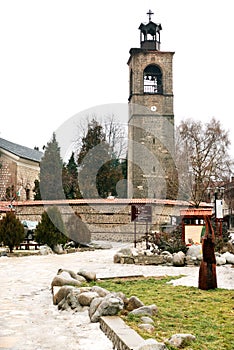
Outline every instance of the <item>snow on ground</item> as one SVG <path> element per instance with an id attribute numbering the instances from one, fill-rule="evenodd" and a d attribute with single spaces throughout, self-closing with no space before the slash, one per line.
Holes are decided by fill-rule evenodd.
<path id="1" fill-rule="evenodd" d="M 129 244 L 117 243 L 112 243 L 114 248 L 102 250 L 87 251 L 61 255 L 49 255 L 43 256 L 33 255 L 25 257 L 0 257 L 0 298 L 1 302 L 0 313 L 0 349 L 23 350 L 56 350 L 60 349 L 73 350 L 112 350 L 112 344 L 99 328 L 99 323 L 90 323 L 88 312 L 76 313 L 69 311 L 60 311 L 53 305 L 50 284 L 59 268 L 71 269 L 76 272 L 81 269 L 97 272 L 97 277 L 108 277 L 133 275 L 156 276 L 168 275 L 172 276 L 181 275 L 187 275 L 174 281 L 173 285 L 184 285 L 197 287 L 199 267 L 176 267 L 156 266 L 122 265 L 113 263 L 113 256 L 118 249 Z M 216 267 L 218 288 L 234 289 L 234 269 L 229 265 Z"/>

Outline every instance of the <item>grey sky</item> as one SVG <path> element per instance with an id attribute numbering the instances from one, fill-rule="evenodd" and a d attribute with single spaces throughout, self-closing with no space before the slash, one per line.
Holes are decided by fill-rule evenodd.
<path id="1" fill-rule="evenodd" d="M 82 111 L 97 105 L 116 103 L 128 103 L 128 68 L 127 63 L 130 47 L 139 47 L 139 24 L 147 21 L 146 12 L 150 9 L 155 13 L 151 20 L 162 24 L 161 50 L 175 51 L 174 62 L 174 108 L 176 125 L 183 118 L 189 117 L 206 121 L 213 117 L 220 120 L 225 129 L 230 129 L 231 141 L 234 135 L 233 114 L 233 92 L 234 70 L 232 52 L 233 17 L 232 4 L 230 0 L 219 1 L 215 0 L 169 0 L 147 1 L 132 0 L 111 2 L 106 0 L 92 1 L 62 0 L 43 0 L 39 1 L 25 0 L 0 1 L 0 42 L 1 46 L 0 65 L 0 94 L 1 98 L 0 109 L 1 121 L 0 136 L 9 140 L 29 147 L 42 146 L 47 143 L 53 132 L 69 118 Z"/>

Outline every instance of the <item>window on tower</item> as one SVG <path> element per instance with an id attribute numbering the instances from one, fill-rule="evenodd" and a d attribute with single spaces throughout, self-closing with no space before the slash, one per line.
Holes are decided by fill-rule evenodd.
<path id="1" fill-rule="evenodd" d="M 155 65 L 150 65 L 146 67 L 144 71 L 144 93 L 153 94 L 163 94 L 162 74 L 162 72 L 159 66 Z"/>
<path id="2" fill-rule="evenodd" d="M 130 96 L 132 96 L 133 90 L 133 72 L 131 69 L 130 74 Z"/>

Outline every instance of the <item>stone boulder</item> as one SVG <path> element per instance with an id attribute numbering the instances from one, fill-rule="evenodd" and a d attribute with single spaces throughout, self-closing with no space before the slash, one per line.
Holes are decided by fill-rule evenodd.
<path id="1" fill-rule="evenodd" d="M 82 306 L 79 302 L 78 298 L 80 294 L 80 292 L 79 288 L 75 288 L 67 295 L 66 300 L 68 307 L 69 308 L 76 311 L 83 311 L 83 307 Z"/>
<path id="2" fill-rule="evenodd" d="M 53 252 L 51 248 L 47 245 L 43 245 L 39 247 L 39 252 L 42 256 L 43 255 L 53 254 Z"/>
<path id="3" fill-rule="evenodd" d="M 226 253 L 222 254 L 222 257 L 224 257 L 226 261 L 227 264 L 233 264 L 234 266 L 234 254 L 233 254 L 229 252 L 224 252 Z"/>
<path id="4" fill-rule="evenodd" d="M 145 332 L 152 333 L 150 334 L 154 333 L 155 329 L 155 327 L 151 324 L 145 323 L 141 323 L 140 325 L 139 323 L 139 328 L 145 331 Z"/>
<path id="5" fill-rule="evenodd" d="M 64 278 L 67 279 L 73 279 L 83 283 L 88 281 L 86 279 L 86 278 L 82 276 L 77 274 L 73 271 L 68 269 L 64 269 L 60 268 L 57 273 L 57 275 L 59 275 Z"/>
<path id="6" fill-rule="evenodd" d="M 177 252 L 179 253 L 174 253 L 173 256 L 173 265 L 179 267 L 184 266 L 185 264 L 185 254 L 181 251 Z"/>
<path id="7" fill-rule="evenodd" d="M 58 305 L 61 301 L 62 300 L 67 297 L 67 296 L 71 291 L 74 287 L 70 286 L 63 286 L 60 288 L 59 289 L 55 295 L 53 295 L 53 303 L 54 305 Z"/>
<path id="8" fill-rule="evenodd" d="M 132 249 L 130 248 L 124 248 L 120 249 L 117 253 L 119 253 L 123 255 L 124 256 L 132 256 L 133 254 L 132 253 Z"/>
<path id="9" fill-rule="evenodd" d="M 77 275 L 83 276 L 88 282 L 93 281 L 97 280 L 96 279 L 96 273 L 91 271 L 81 270 L 80 269 L 77 273 Z"/>
<path id="10" fill-rule="evenodd" d="M 166 251 L 163 251 L 161 254 L 162 257 L 163 255 L 164 261 L 167 265 L 173 265 L 173 256 L 170 252 Z"/>
<path id="11" fill-rule="evenodd" d="M 140 315 L 147 315 L 152 316 L 157 315 L 158 311 L 157 305 L 153 304 L 148 306 L 143 306 L 133 310 L 129 312 L 129 314 Z"/>
<path id="12" fill-rule="evenodd" d="M 169 344 L 175 347 L 180 348 L 185 346 L 189 343 L 193 341 L 195 341 L 196 337 L 191 334 L 176 334 L 172 336 L 168 341 Z"/>
<path id="13" fill-rule="evenodd" d="M 69 292 L 58 304 L 58 309 L 61 310 L 67 310 L 71 309 L 77 311 L 82 311 L 86 309 L 86 307 L 80 304 L 79 301 L 79 296 L 83 293 L 89 292 L 91 288 L 87 287 L 83 287 L 81 288 L 72 288 Z"/>
<path id="14" fill-rule="evenodd" d="M 128 300 L 126 307 L 127 312 L 128 311 L 131 311 L 140 307 L 144 306 L 143 302 L 138 298 L 135 296 L 131 296 Z"/>
<path id="15" fill-rule="evenodd" d="M 121 249 L 114 255 L 113 260 L 114 263 L 126 263 L 125 261 L 125 259 L 129 258 L 130 258 L 130 263 L 134 263 L 133 254 L 132 249 L 130 248 L 123 248 Z M 136 256 L 136 253 L 134 250 L 135 254 Z M 126 258 L 124 259 L 122 259 L 122 258 Z"/>
<path id="16" fill-rule="evenodd" d="M 191 256 L 191 257 L 201 261 L 202 259 L 202 247 L 199 243 L 199 245 L 195 245 L 196 244 L 189 246 L 189 247 L 186 254 L 187 256 Z"/>
<path id="17" fill-rule="evenodd" d="M 57 275 L 53 278 L 53 279 L 51 283 L 51 289 L 53 294 L 54 292 L 54 288 L 55 286 L 60 287 L 67 285 L 65 286 L 79 286 L 83 283 L 79 281 L 71 278 L 67 279 L 64 278 Z"/>
<path id="18" fill-rule="evenodd" d="M 64 254 L 65 251 L 64 250 L 61 244 L 56 244 L 58 245 L 54 245 L 53 248 L 54 253 L 59 254 Z"/>
<path id="19" fill-rule="evenodd" d="M 152 318 L 147 316 L 142 316 L 141 319 L 142 322 L 146 324 L 154 324 L 154 322 Z"/>
<path id="20" fill-rule="evenodd" d="M 90 306 L 91 303 L 94 298 L 98 298 L 99 297 L 98 293 L 90 291 L 85 292 L 81 293 L 80 293 L 77 298 L 80 305 L 83 306 Z"/>
<path id="21" fill-rule="evenodd" d="M 93 241 L 89 243 L 89 247 L 96 249 L 105 250 L 113 248 L 112 244 L 109 242 L 101 242 Z"/>
<path id="22" fill-rule="evenodd" d="M 223 255 L 222 257 L 221 255 L 216 253 L 216 258 L 215 256 L 216 260 L 216 265 L 219 266 L 227 264 L 226 263 L 226 259 Z"/>
<path id="23" fill-rule="evenodd" d="M 3 249 L 5 248 L 1 249 L 0 250 L 0 257 L 7 257 L 8 255 L 7 256 L 8 252 L 8 249 L 7 248 Z"/>
<path id="24" fill-rule="evenodd" d="M 98 322 L 101 316 L 110 316 L 117 315 L 119 311 L 123 309 L 124 305 L 123 300 L 120 298 L 115 296 L 111 293 L 108 294 L 108 295 L 102 298 L 96 298 L 91 302 L 89 310 L 89 314 L 91 322 Z"/>
<path id="25" fill-rule="evenodd" d="M 96 292 L 97 293 L 99 297 L 104 297 L 111 292 L 108 291 L 108 290 L 99 286 L 93 286 L 91 289 L 92 292 Z"/>
<path id="26" fill-rule="evenodd" d="M 164 343 L 160 343 L 153 339 L 149 339 L 145 340 L 140 344 L 139 345 L 136 349 L 137 350 L 166 350 L 168 349 Z"/>

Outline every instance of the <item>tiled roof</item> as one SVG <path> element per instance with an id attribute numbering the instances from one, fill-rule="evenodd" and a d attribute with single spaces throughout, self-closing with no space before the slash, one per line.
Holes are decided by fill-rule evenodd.
<path id="1" fill-rule="evenodd" d="M 22 158 L 27 159 L 38 162 L 40 162 L 41 158 L 42 158 L 43 152 L 20 145 L 17 144 L 6 140 L 2 138 L 0 138 L 0 148 L 1 148 L 13 154 Z"/>
<path id="2" fill-rule="evenodd" d="M 193 207 L 192 203 L 186 201 L 178 200 L 154 199 L 144 198 L 146 199 L 129 199 L 125 198 L 105 199 L 100 198 L 98 199 L 76 199 L 68 200 L 70 199 L 60 200 L 46 200 L 24 201 L 14 201 L 14 206 L 19 206 L 24 205 L 22 206 L 53 205 L 80 205 L 85 204 L 89 205 L 102 204 L 106 205 L 107 204 L 125 205 L 138 204 L 153 204 L 158 205 L 179 206 L 188 208 L 189 207 Z M 201 208 L 210 208 L 213 204 L 203 202 L 199 204 Z M 6 205 L 9 202 L 5 202 Z"/>

